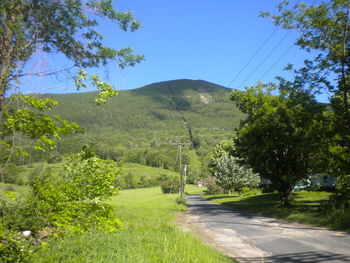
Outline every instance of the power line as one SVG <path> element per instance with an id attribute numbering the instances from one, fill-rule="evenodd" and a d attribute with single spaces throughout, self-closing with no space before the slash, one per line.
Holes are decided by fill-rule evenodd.
<path id="1" fill-rule="evenodd" d="M 246 68 L 256 56 L 265 45 L 267 43 L 277 30 L 279 28 L 275 28 L 275 29 L 268 37 L 244 66 L 235 76 L 227 86 L 228 87 L 232 86 L 231 85 L 237 78 Z M 260 67 L 272 54 L 275 50 L 275 49 L 279 47 L 281 43 L 285 40 L 288 35 L 290 34 L 291 30 L 289 30 L 284 36 L 270 52 L 262 61 L 244 81 L 240 84 L 239 88 L 241 88 L 246 82 Z M 282 57 L 289 51 L 294 44 L 292 44 L 275 62 L 263 75 L 264 76 L 273 68 L 275 64 L 279 62 Z M 313 6 L 317 0 L 314 0 L 311 6 Z M 299 4 L 301 0 L 297 0 L 299 1 L 295 4 L 297 5 Z"/>
<path id="2" fill-rule="evenodd" d="M 294 43 L 292 43 L 278 58 L 270 67 L 259 79 L 260 80 L 266 76 L 272 69 L 289 51 L 294 45 Z M 317 0 L 314 0 L 311 5 L 312 6 L 314 6 Z M 300 1 L 299 0 L 297 4 L 299 4 Z"/>
<path id="3" fill-rule="evenodd" d="M 240 84 L 239 89 L 247 82 L 250 78 L 260 67 L 275 51 L 287 37 L 291 32 L 292 31 L 288 31 L 284 36 L 273 48 L 268 54 L 268 55 L 264 57 L 264 58 L 245 80 Z"/>
<path id="4" fill-rule="evenodd" d="M 230 86 L 238 77 L 246 68 L 257 55 L 266 44 L 271 38 L 274 35 L 278 28 L 276 27 L 271 33 L 268 37 L 263 43 L 257 50 L 253 55 L 247 62 L 244 66 L 235 76 L 227 86 L 227 87 L 231 87 Z"/>
<path id="5" fill-rule="evenodd" d="M 259 79 L 260 80 L 264 78 L 272 69 L 275 65 L 279 63 L 279 62 L 288 52 L 294 45 L 294 43 L 292 43 L 285 51 L 270 67 Z"/>

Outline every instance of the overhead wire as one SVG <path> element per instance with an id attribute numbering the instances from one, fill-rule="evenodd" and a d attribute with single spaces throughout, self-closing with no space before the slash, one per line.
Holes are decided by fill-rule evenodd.
<path id="1" fill-rule="evenodd" d="M 230 82 L 227 86 L 227 87 L 231 87 L 230 86 L 238 77 L 247 67 L 257 55 L 266 44 L 271 38 L 274 35 L 278 28 L 276 27 L 266 39 L 263 43 L 256 51 L 253 55 L 247 62 L 243 67 L 235 76 Z"/>
<path id="2" fill-rule="evenodd" d="M 290 34 L 291 30 L 289 30 L 283 37 L 273 48 L 269 53 L 259 64 L 239 86 L 240 89 L 261 66 L 275 51 L 282 43 L 287 37 Z M 257 50 L 254 54 L 243 67 L 235 76 L 230 82 L 227 86 L 228 87 L 232 86 L 231 85 L 238 77 L 247 67 L 257 55 L 266 44 L 271 38 L 277 30 L 279 28 L 276 28 L 268 37 L 263 43 Z M 293 43 L 285 50 L 262 76 L 260 79 L 266 76 L 272 69 L 288 52 L 294 45 L 294 43 Z M 317 0 L 314 0 L 311 6 L 313 6 Z M 295 4 L 297 5 L 299 4 L 301 0 L 297 0 L 299 1 Z"/>
<path id="3" fill-rule="evenodd" d="M 292 31 L 288 31 L 284 36 L 273 48 L 268 54 L 268 55 L 264 57 L 264 58 L 252 72 L 248 76 L 239 86 L 238 88 L 240 89 L 250 78 L 261 66 L 275 51 L 282 43 L 287 37 L 291 32 Z"/>
<path id="4" fill-rule="evenodd" d="M 294 45 L 294 43 L 293 43 L 280 55 L 270 67 L 259 79 L 260 80 L 266 76 L 272 69 L 275 65 L 279 63 L 279 62 L 289 51 Z M 314 6 L 317 0 L 314 0 L 311 5 L 312 6 Z M 297 3 L 298 4 L 300 1 Z"/>
<path id="5" fill-rule="evenodd" d="M 294 45 L 294 43 L 293 43 L 284 51 L 285 52 L 281 54 L 278 59 L 275 60 L 275 61 L 266 72 L 262 75 L 261 76 L 259 79 L 260 80 L 266 76 L 272 69 L 275 65 L 279 63 L 279 62 L 289 51 Z"/>

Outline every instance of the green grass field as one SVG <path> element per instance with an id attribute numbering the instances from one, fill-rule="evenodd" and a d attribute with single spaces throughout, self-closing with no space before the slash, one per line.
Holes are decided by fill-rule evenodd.
<path id="1" fill-rule="evenodd" d="M 178 173 L 169 170 L 153 167 L 148 166 L 135 163 L 125 163 L 121 164 L 121 174 L 130 174 L 134 176 L 157 176 L 162 174 L 169 175 L 178 176 Z"/>
<path id="2" fill-rule="evenodd" d="M 135 163 L 119 163 L 121 169 L 120 174 L 123 175 L 130 174 L 133 176 L 158 176 L 163 174 L 166 175 L 178 176 L 178 173 L 168 170 L 155 167 L 152 167 Z M 18 175 L 26 184 L 28 180 L 32 173 L 36 173 L 42 171 L 47 168 L 51 169 L 53 172 L 58 173 L 62 170 L 65 163 L 64 162 L 54 163 L 36 162 L 29 165 L 24 165 L 20 167 L 20 172 L 19 170 Z"/>
<path id="3" fill-rule="evenodd" d="M 287 220 L 289 221 L 326 227 L 331 229 L 344 230 L 350 232 L 350 213 L 349 209 L 331 209 L 325 205 L 332 193 L 326 192 L 297 192 L 293 193 L 291 204 L 290 206 L 285 207 L 280 204 L 277 193 L 268 193 L 262 194 L 259 192 L 255 191 L 242 196 L 235 195 L 231 196 L 223 195 L 204 195 L 204 197 L 214 202 L 224 205 L 229 206 L 241 211 Z"/>
<path id="4" fill-rule="evenodd" d="M 71 263 L 76 262 L 118 262 L 129 263 L 182 262 L 209 262 L 233 262 L 233 260 L 223 256 L 219 253 L 203 244 L 200 240 L 189 233 L 184 233 L 174 225 L 175 211 L 186 211 L 186 207 L 176 204 L 176 194 L 162 194 L 159 187 L 145 189 L 137 189 L 121 191 L 120 195 L 114 198 L 109 202 L 115 207 L 117 216 L 123 223 L 123 228 L 119 231 L 115 233 L 106 233 L 100 232 L 81 234 L 65 238 L 64 240 L 57 240 L 53 241 L 44 249 L 39 252 L 34 259 L 34 262 L 67 262 Z M 192 187 L 191 191 L 196 189 Z"/>

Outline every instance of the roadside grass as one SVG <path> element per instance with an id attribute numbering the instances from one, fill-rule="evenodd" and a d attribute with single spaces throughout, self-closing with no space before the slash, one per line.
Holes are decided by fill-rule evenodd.
<path id="1" fill-rule="evenodd" d="M 221 263 L 235 261 L 206 246 L 200 240 L 189 233 L 185 233 L 176 227 L 174 221 L 176 211 L 184 211 L 188 208 L 184 206 L 176 204 L 177 194 L 162 194 L 159 186 L 154 188 L 126 190 L 121 191 L 120 195 L 113 198 L 109 203 L 115 207 L 117 217 L 123 222 L 123 226 L 121 230 L 113 233 L 97 232 L 91 232 L 83 234 L 79 234 L 50 242 L 47 246 L 37 253 L 33 260 L 35 262 L 116 262 L 129 263 L 180 262 L 214 262 Z"/>
<path id="2" fill-rule="evenodd" d="M 328 192 L 297 192 L 293 193 L 290 206 L 281 206 L 277 193 L 261 193 L 256 191 L 254 192 L 249 192 L 241 196 L 235 195 L 231 196 L 223 195 L 204 195 L 203 197 L 216 203 L 228 206 L 240 211 L 262 215 L 269 217 L 277 218 L 295 222 L 325 227 L 336 230 L 341 230 L 350 232 L 350 210 L 345 208 L 338 209 L 327 206 L 327 202 L 333 194 Z"/>

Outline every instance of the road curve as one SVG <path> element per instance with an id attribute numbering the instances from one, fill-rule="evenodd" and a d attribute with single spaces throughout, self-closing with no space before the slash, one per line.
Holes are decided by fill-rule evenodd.
<path id="1" fill-rule="evenodd" d="M 236 258 L 240 262 L 249 262 L 298 263 L 311 262 L 315 263 L 324 262 L 338 263 L 339 262 L 350 262 L 350 235 L 346 233 L 326 230 L 321 228 L 307 226 L 264 217 L 256 215 L 247 214 L 236 211 L 231 208 L 213 203 L 202 198 L 198 195 L 188 195 L 187 199 L 189 210 L 188 216 L 189 222 L 196 230 L 195 232 L 207 242 L 222 251 L 229 256 Z"/>

